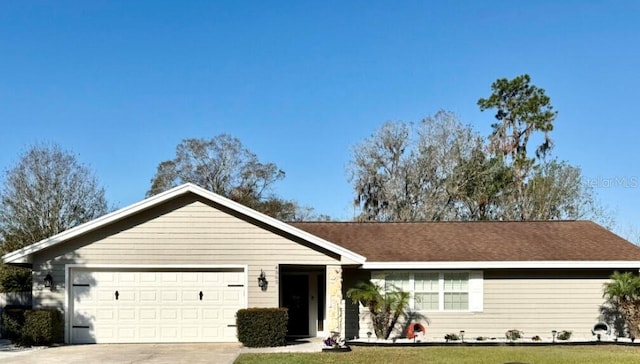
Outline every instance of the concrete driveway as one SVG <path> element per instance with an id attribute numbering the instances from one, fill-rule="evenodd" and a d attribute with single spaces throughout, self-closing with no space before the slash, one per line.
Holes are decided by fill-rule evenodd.
<path id="1" fill-rule="evenodd" d="M 89 363 L 112 364 L 134 363 L 139 364 L 172 364 L 176 363 L 195 364 L 213 363 L 232 364 L 241 351 L 241 344 L 235 343 L 205 343 L 203 344 L 109 344 L 79 345 L 45 348 L 23 351 L 0 350 L 0 363 L 7 364 L 42 363 L 53 364 L 85 364 Z"/>

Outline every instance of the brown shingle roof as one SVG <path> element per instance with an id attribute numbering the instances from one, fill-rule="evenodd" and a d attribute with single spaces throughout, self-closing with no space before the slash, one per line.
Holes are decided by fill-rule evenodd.
<path id="1" fill-rule="evenodd" d="M 292 223 L 293 226 L 353 251 L 366 257 L 368 262 L 403 262 L 508 261 L 640 261 L 640 248 L 634 245 L 602 227 L 590 221 L 544 221 L 522 222 L 497 222 L 431 222 L 409 223 L 337 222 L 314 222 Z"/>

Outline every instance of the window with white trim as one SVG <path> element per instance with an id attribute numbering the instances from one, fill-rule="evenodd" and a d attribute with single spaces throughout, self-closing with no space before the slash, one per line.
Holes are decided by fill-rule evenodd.
<path id="1" fill-rule="evenodd" d="M 439 273 L 434 273 L 418 272 L 414 274 L 414 288 L 413 292 L 414 302 L 414 309 L 420 311 L 435 311 L 439 310 Z"/>
<path id="2" fill-rule="evenodd" d="M 447 311 L 453 310 L 457 311 L 468 310 L 469 306 L 468 296 L 469 296 L 468 286 L 469 278 L 469 273 L 467 272 L 462 273 L 458 272 L 454 273 L 443 273 L 444 293 L 444 310 Z"/>
<path id="3" fill-rule="evenodd" d="M 448 271 L 444 272 L 432 271 L 388 271 L 372 273 L 372 279 L 382 283 L 386 290 L 391 290 L 395 288 L 411 293 L 410 308 L 417 311 L 464 311 L 481 312 L 483 308 L 483 275 L 481 271 Z"/>

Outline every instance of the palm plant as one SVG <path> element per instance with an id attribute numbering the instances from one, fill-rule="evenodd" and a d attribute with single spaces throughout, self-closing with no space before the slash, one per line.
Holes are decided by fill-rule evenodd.
<path id="1" fill-rule="evenodd" d="M 613 272 L 610 282 L 604 284 L 604 292 L 603 297 L 607 298 L 620 312 L 624 318 L 628 328 L 630 337 L 633 339 L 640 336 L 640 277 L 637 276 L 630 272 L 621 273 L 619 272 Z"/>
<path id="2" fill-rule="evenodd" d="M 406 311 L 409 306 L 409 302 L 410 294 L 394 287 L 389 291 L 385 291 L 379 284 L 369 281 L 359 282 L 352 288 L 347 291 L 347 296 L 355 303 L 359 302 L 364 306 L 368 308 L 372 321 L 376 337 L 382 339 L 388 339 L 399 319 L 407 315 Z"/>

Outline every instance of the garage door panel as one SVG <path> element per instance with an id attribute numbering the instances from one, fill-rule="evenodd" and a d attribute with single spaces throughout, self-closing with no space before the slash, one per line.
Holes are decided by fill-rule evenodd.
<path id="1" fill-rule="evenodd" d="M 163 302 L 174 303 L 178 301 L 178 292 L 174 291 L 175 290 L 167 291 L 169 290 L 165 290 L 160 292 L 161 302 Z"/>
<path id="2" fill-rule="evenodd" d="M 116 332 L 114 327 L 110 326 L 100 326 L 102 327 L 97 327 L 89 332 L 94 335 L 94 341 L 99 343 L 104 342 L 117 342 L 116 338 Z"/>
<path id="3" fill-rule="evenodd" d="M 72 334 L 71 341 L 74 343 L 80 343 L 82 344 L 87 343 L 91 343 L 95 342 L 95 336 L 93 332 L 90 328 L 74 328 L 73 332 L 72 330 Z"/>
<path id="4" fill-rule="evenodd" d="M 204 300 L 206 295 L 207 297 L 210 293 L 195 289 L 187 289 L 185 290 L 181 290 L 180 294 L 180 298 L 182 302 L 189 303 L 191 304 L 196 302 L 201 301 L 200 296 L 200 292 L 204 293 L 202 294 L 202 300 Z"/>
<path id="5" fill-rule="evenodd" d="M 157 300 L 158 295 L 156 290 L 142 290 L 140 291 L 139 292 L 140 301 L 141 303 L 152 302 L 156 302 Z"/>
<path id="6" fill-rule="evenodd" d="M 82 279 L 79 279 L 77 283 L 83 283 L 93 285 L 108 286 L 112 286 L 117 285 L 117 278 L 115 274 L 111 272 L 93 272 L 96 274 L 92 274 L 92 272 L 82 272 L 87 274 L 83 275 Z"/>
<path id="7" fill-rule="evenodd" d="M 118 327 L 117 330 L 117 339 L 125 342 L 127 341 L 131 341 L 137 338 L 136 331 L 137 331 L 135 327 Z"/>
<path id="8" fill-rule="evenodd" d="M 201 281 L 201 274 L 203 273 L 197 272 L 186 272 L 181 274 L 181 281 L 184 283 L 197 283 Z"/>
<path id="9" fill-rule="evenodd" d="M 156 308 L 144 308 L 144 307 L 139 309 L 139 319 L 142 320 L 148 320 L 146 321 L 156 320 L 159 316 Z"/>
<path id="10" fill-rule="evenodd" d="M 177 283 L 178 281 L 178 273 L 170 272 L 164 272 L 166 273 L 161 273 L 161 279 L 162 283 L 167 284 L 173 283 Z"/>
<path id="11" fill-rule="evenodd" d="M 206 274 L 206 272 L 203 276 L 203 282 L 208 283 L 222 283 L 221 277 L 220 275 L 216 275 Z"/>
<path id="12" fill-rule="evenodd" d="M 72 325 L 83 326 L 88 326 L 96 319 L 95 309 L 91 308 L 87 308 L 83 309 L 75 310 L 72 320 Z"/>
<path id="13" fill-rule="evenodd" d="M 174 339 L 178 340 L 178 328 L 177 324 L 169 327 L 161 327 L 160 330 L 160 335 L 161 339 Z"/>
<path id="14" fill-rule="evenodd" d="M 226 342 L 227 341 L 233 341 L 237 340 L 236 337 L 236 327 L 234 326 L 228 326 L 223 328 L 223 332 L 224 334 L 222 335 Z"/>
<path id="15" fill-rule="evenodd" d="M 224 278 L 224 283 L 229 284 L 242 284 L 244 281 L 244 275 L 243 273 L 233 272 L 229 272 L 223 276 Z"/>
<path id="16" fill-rule="evenodd" d="M 115 298 L 116 293 L 114 292 L 118 291 L 117 300 L 121 302 L 135 302 L 137 299 L 137 291 L 136 291 L 132 289 L 119 289 L 117 290 L 112 293 Z"/>
<path id="17" fill-rule="evenodd" d="M 136 320 L 138 316 L 136 312 L 137 310 L 133 308 L 128 309 L 124 309 L 122 308 L 117 310 L 118 316 L 117 314 L 117 319 L 120 320 Z"/>
<path id="18" fill-rule="evenodd" d="M 110 272 L 97 272 L 83 271 L 79 271 L 74 274 L 72 282 L 74 284 L 89 284 L 94 285 L 99 284 L 105 286 L 111 286 L 116 284 L 116 278 L 114 273 Z"/>
<path id="19" fill-rule="evenodd" d="M 223 296 L 223 303 L 233 305 L 241 299 L 242 292 L 239 290 L 233 290 L 229 289 L 224 291 Z"/>
<path id="20" fill-rule="evenodd" d="M 72 282 L 72 284 L 83 284 L 87 282 L 93 281 L 95 279 L 92 274 L 91 272 L 77 272 L 76 274 L 75 272 Z"/>
<path id="21" fill-rule="evenodd" d="M 200 315 L 199 314 L 200 309 L 183 309 L 182 308 L 181 313 L 182 314 L 181 319 L 186 320 L 198 320 Z"/>
<path id="22" fill-rule="evenodd" d="M 161 311 L 160 318 L 163 320 L 174 320 L 178 318 L 178 309 L 161 309 Z"/>
<path id="23" fill-rule="evenodd" d="M 141 272 L 140 275 L 140 282 L 149 283 L 157 282 L 158 280 L 157 273 L 153 272 Z"/>
<path id="24" fill-rule="evenodd" d="M 115 300 L 115 290 L 111 290 L 111 289 L 107 290 L 105 289 L 101 289 L 96 291 L 96 298 L 98 302 L 107 302 Z"/>
<path id="25" fill-rule="evenodd" d="M 214 319 L 214 320 L 219 318 L 220 316 L 219 309 L 211 308 L 213 309 L 203 309 L 203 319 L 208 320 Z"/>
<path id="26" fill-rule="evenodd" d="M 237 310 L 236 308 L 228 308 L 222 310 L 223 314 L 223 318 L 227 324 L 235 324 L 235 318 Z"/>
<path id="27" fill-rule="evenodd" d="M 200 337 L 200 327 L 196 326 L 193 326 L 189 327 L 182 327 L 180 331 L 180 335 L 182 338 L 195 339 L 199 337 Z"/>
<path id="28" fill-rule="evenodd" d="M 72 271 L 72 281 L 78 283 L 72 286 L 72 299 L 73 307 L 71 341 L 75 343 L 176 342 L 192 342 L 237 341 L 235 327 L 229 327 L 235 324 L 235 315 L 238 309 L 244 307 L 244 273 L 223 271 L 195 272 L 161 271 L 156 272 L 142 271 L 107 272 Z M 114 298 L 117 290 L 119 299 Z"/>
<path id="29" fill-rule="evenodd" d="M 154 326 L 155 327 L 144 326 L 140 326 L 139 329 L 139 335 L 141 340 L 146 341 L 155 340 L 158 336 L 158 329 Z"/>
<path id="30" fill-rule="evenodd" d="M 219 292 L 220 291 L 213 290 L 210 290 L 203 292 L 203 301 L 211 305 L 221 305 L 222 303 L 221 296 Z"/>
<path id="31" fill-rule="evenodd" d="M 223 335 L 222 329 L 219 327 L 204 327 L 202 330 L 202 336 L 207 339 L 211 339 L 218 338 L 222 337 Z"/>
<path id="32" fill-rule="evenodd" d="M 112 320 L 116 319 L 115 315 L 116 311 L 112 309 L 97 309 L 96 312 L 95 319 L 98 323 L 99 322 L 106 320 Z"/>
<path id="33" fill-rule="evenodd" d="M 92 297 L 92 291 L 90 286 L 73 286 L 74 294 L 74 300 L 77 302 L 84 302 L 91 301 L 95 298 Z"/>

